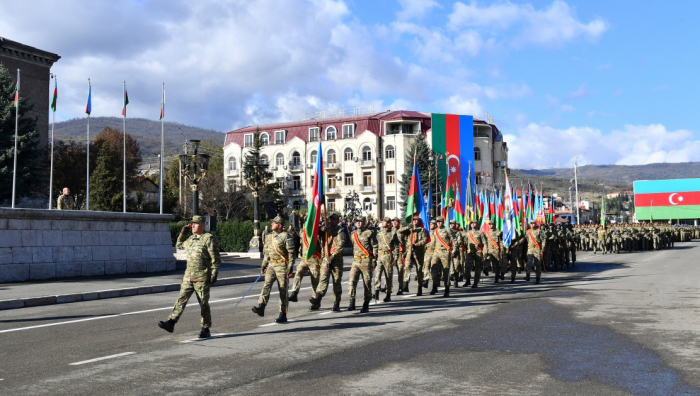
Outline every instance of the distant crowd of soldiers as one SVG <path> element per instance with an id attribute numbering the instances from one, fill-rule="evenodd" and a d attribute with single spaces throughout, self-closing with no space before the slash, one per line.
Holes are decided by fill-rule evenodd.
<path id="1" fill-rule="evenodd" d="M 657 222 L 653 223 L 630 223 L 612 224 L 605 228 L 600 225 L 583 225 L 575 228 L 575 242 L 579 250 L 586 251 L 600 252 L 604 254 L 613 253 L 667 249 L 673 247 L 675 242 L 684 242 L 700 238 L 700 227 L 685 225 L 671 225 L 666 222 Z"/>

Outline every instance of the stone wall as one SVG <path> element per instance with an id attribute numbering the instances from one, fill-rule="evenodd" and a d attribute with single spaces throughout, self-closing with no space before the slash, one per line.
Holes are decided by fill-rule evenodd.
<path id="1" fill-rule="evenodd" d="M 173 252 L 168 224 L 174 219 L 172 215 L 78 211 L 70 211 L 0 208 L 0 282 L 12 282 L 69 277 L 169 271 L 175 270 L 176 262 Z"/>

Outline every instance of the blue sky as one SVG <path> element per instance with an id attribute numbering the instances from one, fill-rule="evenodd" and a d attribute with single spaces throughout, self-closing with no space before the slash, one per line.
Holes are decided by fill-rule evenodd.
<path id="1" fill-rule="evenodd" d="M 400 109 L 471 114 L 481 119 L 488 110 L 510 144 L 510 166 L 525 168 L 570 166 L 573 154 L 589 146 L 582 163 L 605 164 L 700 161 L 700 126 L 694 112 L 700 79 L 694 39 L 700 35 L 692 17 L 699 15 L 700 2 L 507 1 L 359 0 L 272 0 L 130 1 L 98 2 L 33 0 L 0 4 L 0 14 L 14 16 L 0 20 L 0 36 L 61 54 L 62 58 L 52 69 L 59 77 L 59 120 L 83 116 L 87 77 L 93 81 L 93 116 L 119 116 L 122 81 L 126 80 L 130 95 L 129 115 L 157 119 L 161 83 L 166 82 L 166 119 L 224 131 L 251 124 L 295 120 L 301 112 L 371 105 L 377 110 Z"/>

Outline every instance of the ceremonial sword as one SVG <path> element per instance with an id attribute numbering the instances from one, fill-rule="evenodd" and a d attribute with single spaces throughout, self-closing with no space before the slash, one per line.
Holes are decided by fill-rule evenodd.
<path id="1" fill-rule="evenodd" d="M 255 281 L 248 290 L 241 298 L 238 302 L 234 307 L 235 309 L 240 303 L 247 295 L 259 280 L 262 277 L 263 273 L 261 273 Z"/>

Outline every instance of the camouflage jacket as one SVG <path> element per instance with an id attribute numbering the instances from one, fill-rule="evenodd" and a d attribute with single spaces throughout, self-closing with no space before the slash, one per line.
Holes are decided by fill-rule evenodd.
<path id="1" fill-rule="evenodd" d="M 439 227 L 434 230 L 433 231 L 436 240 L 435 247 L 435 252 L 448 252 L 454 254 L 458 248 L 452 239 L 452 233 L 448 228 L 444 227 Z"/>
<path id="2" fill-rule="evenodd" d="M 415 227 L 411 226 L 403 227 L 396 232 L 405 236 L 406 251 L 410 250 L 412 245 L 415 246 L 416 250 L 422 250 L 424 249 L 428 239 L 428 235 L 426 230 L 421 226 Z"/>
<path id="3" fill-rule="evenodd" d="M 436 230 L 430 230 L 429 234 L 430 238 L 430 241 L 425 244 L 425 248 L 427 252 L 431 252 L 435 250 L 436 239 L 434 235 L 434 231 Z"/>
<path id="4" fill-rule="evenodd" d="M 60 210 L 74 210 L 75 208 L 75 204 L 74 200 L 72 196 L 67 196 L 63 194 L 62 194 L 58 197 L 57 202 L 57 209 Z"/>
<path id="5" fill-rule="evenodd" d="M 488 242 L 485 246 L 485 253 L 495 254 L 499 254 L 502 244 L 502 232 L 496 229 L 491 229 L 485 236 Z"/>
<path id="6" fill-rule="evenodd" d="M 486 236 L 479 230 L 473 230 L 468 231 L 466 241 L 469 253 L 475 253 L 479 255 L 483 254 L 483 250 L 488 242 Z"/>
<path id="7" fill-rule="evenodd" d="M 210 271 L 218 271 L 221 262 L 219 249 L 217 241 L 215 237 L 209 233 L 204 233 L 200 235 L 192 234 L 187 238 L 185 233 L 181 233 L 175 246 L 179 249 L 184 249 L 187 262 L 187 270 L 192 281 L 208 281 L 209 277 Z"/>
<path id="8" fill-rule="evenodd" d="M 526 235 L 528 247 L 528 254 L 534 254 L 539 256 L 541 255 L 546 243 L 545 235 L 539 230 L 530 229 L 526 231 Z"/>
<path id="9" fill-rule="evenodd" d="M 351 233 L 351 241 L 353 245 L 353 252 L 354 258 L 359 259 L 369 258 L 374 260 L 377 256 L 378 250 L 377 243 L 374 232 L 366 228 L 362 229 L 357 229 Z"/>
<path id="10" fill-rule="evenodd" d="M 343 250 L 346 244 L 346 234 L 340 226 L 336 226 L 326 229 L 324 226 L 319 234 L 319 242 L 323 248 L 321 249 L 323 258 L 328 258 L 329 262 L 339 259 L 342 260 Z M 328 237 L 328 257 L 326 257 L 325 246 L 326 240 Z"/>
<path id="11" fill-rule="evenodd" d="M 381 230 L 377 232 L 376 237 L 378 247 L 378 251 L 382 254 L 387 254 L 386 252 L 390 252 L 388 254 L 391 254 L 394 259 L 398 258 L 399 243 L 397 234 L 393 231 Z"/>
<path id="12" fill-rule="evenodd" d="M 294 262 L 293 252 L 294 254 L 294 242 L 292 234 L 282 231 L 272 231 L 267 234 L 264 246 L 264 256 L 262 266 L 263 272 L 269 264 L 288 264 L 292 265 Z"/>

